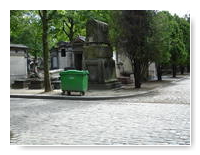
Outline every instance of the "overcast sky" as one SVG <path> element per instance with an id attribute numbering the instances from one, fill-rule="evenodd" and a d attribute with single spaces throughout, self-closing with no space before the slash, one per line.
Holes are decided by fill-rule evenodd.
<path id="1" fill-rule="evenodd" d="M 190 11 L 188 10 L 169 10 L 169 11 L 172 15 L 176 14 L 180 17 L 184 17 L 185 14 L 190 14 Z"/>

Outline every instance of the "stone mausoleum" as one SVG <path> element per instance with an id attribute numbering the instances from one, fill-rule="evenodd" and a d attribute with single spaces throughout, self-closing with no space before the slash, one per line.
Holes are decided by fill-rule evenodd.
<path id="1" fill-rule="evenodd" d="M 113 57 L 113 53 L 112 48 L 110 45 L 109 38 L 108 24 L 94 19 L 90 19 L 86 24 L 86 40 L 85 44 L 83 48 L 83 67 L 84 69 L 89 71 L 89 78 L 90 86 L 92 86 L 100 88 L 111 88 L 116 87 L 118 83 L 117 83 L 115 66 L 115 62 L 112 57 Z"/>
<path id="2" fill-rule="evenodd" d="M 67 42 L 61 41 L 57 43 L 57 47 L 52 48 L 51 51 L 51 70 L 56 69 L 73 68 L 78 70 L 82 70 L 82 68 L 83 46 L 85 41 L 85 37 L 81 36 L 79 36 L 71 42 Z"/>
<path id="3" fill-rule="evenodd" d="M 10 44 L 10 84 L 13 84 L 16 79 L 20 79 L 22 80 L 27 78 L 28 76 L 28 51 L 27 53 L 28 48 L 27 46 L 20 44 Z"/>

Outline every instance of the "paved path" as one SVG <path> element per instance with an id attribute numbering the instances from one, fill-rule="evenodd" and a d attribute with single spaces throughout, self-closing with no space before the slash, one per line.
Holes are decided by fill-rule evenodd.
<path id="1" fill-rule="evenodd" d="M 156 93 L 147 96 L 136 98 L 102 101 L 83 101 L 55 100 L 11 99 L 11 130 L 14 134 L 14 138 L 11 139 L 11 144 L 26 145 L 190 145 L 190 104 L 189 95 L 190 91 L 189 86 L 189 78 L 181 81 L 177 82 L 170 86 L 158 88 Z"/>
<path id="2" fill-rule="evenodd" d="M 155 93 L 153 94 L 140 96 L 140 97 L 129 99 L 124 99 L 120 101 L 122 101 L 144 103 L 165 103 L 178 104 L 176 103 L 183 104 L 190 104 L 190 78 L 188 77 L 182 80 L 172 82 L 172 84 L 167 84 L 167 86 L 162 86 L 153 90 Z"/>

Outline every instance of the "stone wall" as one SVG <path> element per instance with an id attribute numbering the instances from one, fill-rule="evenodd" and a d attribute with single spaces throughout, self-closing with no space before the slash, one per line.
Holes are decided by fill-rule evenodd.
<path id="1" fill-rule="evenodd" d="M 26 58 L 22 56 L 11 56 L 10 59 L 10 79 L 11 85 L 14 81 L 15 80 L 19 78 L 27 78 L 27 58 Z"/>

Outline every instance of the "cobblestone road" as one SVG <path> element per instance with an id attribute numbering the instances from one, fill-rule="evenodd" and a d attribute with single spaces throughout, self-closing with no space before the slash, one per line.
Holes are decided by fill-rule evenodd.
<path id="1" fill-rule="evenodd" d="M 173 85 L 157 89 L 156 93 L 146 96 L 137 98 L 103 101 L 77 101 L 57 100 L 11 99 L 11 112 L 10 127 L 15 137 L 11 139 L 11 144 L 26 145 L 190 145 L 190 91 L 189 78 L 175 83 Z"/>
<path id="2" fill-rule="evenodd" d="M 183 80 L 178 80 L 169 84 L 166 86 L 160 87 L 156 89 L 155 88 L 155 93 L 151 94 L 153 95 L 148 95 L 146 96 L 129 99 L 123 99 L 123 101 L 131 102 L 146 103 L 165 103 L 178 104 L 176 103 L 183 104 L 190 104 L 190 81 L 189 77 L 187 77 Z"/>

